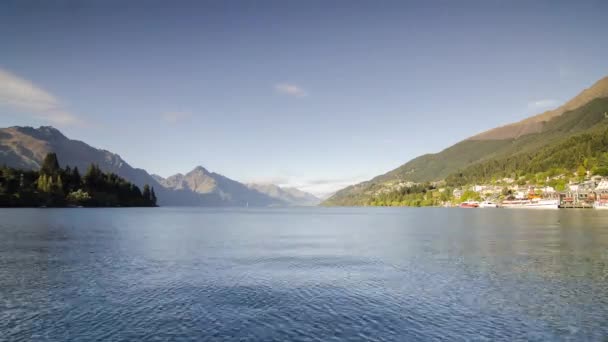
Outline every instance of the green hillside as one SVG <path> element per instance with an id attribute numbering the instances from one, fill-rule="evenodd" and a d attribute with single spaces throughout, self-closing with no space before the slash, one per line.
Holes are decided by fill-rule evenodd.
<path id="1" fill-rule="evenodd" d="M 455 172 L 446 178 L 447 183 L 454 186 L 475 183 L 487 182 L 494 178 L 508 177 L 534 174 L 554 169 L 574 170 L 581 165 L 587 169 L 603 166 L 598 164 L 604 159 L 608 149 L 608 98 L 597 99 L 582 107 L 548 122 L 542 133 L 532 134 L 517 140 L 513 145 L 513 150 L 507 154 L 470 165 L 462 170 Z"/>
<path id="2" fill-rule="evenodd" d="M 416 158 L 396 169 L 385 174 L 372 179 L 372 182 L 384 182 L 396 180 L 406 180 L 414 182 L 422 182 L 443 179 L 455 170 L 500 153 L 509 149 L 514 140 L 492 140 L 478 141 L 466 140 L 458 143 L 436 154 L 426 154 Z"/>
<path id="3" fill-rule="evenodd" d="M 444 180 L 450 185 L 454 186 L 491 180 L 492 178 L 541 172 L 554 168 L 574 169 L 587 159 L 592 161 L 600 158 L 608 145 L 608 141 L 605 137 L 608 126 L 608 119 L 605 114 L 608 110 L 608 98 L 598 98 L 574 110 L 565 113 L 543 124 L 541 132 L 525 135 L 516 139 L 494 140 L 465 140 L 436 154 L 428 154 L 417 158 L 390 172 L 363 183 L 348 187 L 338 192 L 323 204 L 328 205 L 368 205 L 374 194 L 383 189 L 390 188 L 392 184 L 402 181 L 411 181 L 417 183 Z"/>
<path id="4" fill-rule="evenodd" d="M 603 113 L 607 110 L 606 106 L 608 98 L 594 100 L 578 109 L 566 113 L 545 123 L 542 132 L 523 136 L 517 139 L 499 140 L 465 140 L 436 154 L 429 154 L 419 157 L 388 173 L 373 179 L 374 182 L 382 182 L 399 179 L 417 182 L 433 181 L 443 179 L 455 171 L 466 167 L 472 164 L 497 157 L 507 156 L 516 153 L 531 151 L 548 144 L 562 139 L 566 136 L 586 131 L 604 120 Z"/>

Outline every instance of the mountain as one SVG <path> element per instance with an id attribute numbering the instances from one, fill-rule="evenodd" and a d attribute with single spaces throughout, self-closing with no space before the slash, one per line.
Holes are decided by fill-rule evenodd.
<path id="1" fill-rule="evenodd" d="M 278 200 L 288 205 L 295 206 L 313 206 L 319 204 L 322 200 L 311 194 L 292 187 L 282 187 L 272 184 L 261 184 L 251 183 L 246 185 L 251 189 L 252 189 Z"/>
<path id="2" fill-rule="evenodd" d="M 69 165 L 80 170 L 81 174 L 85 173 L 90 164 L 97 164 L 102 171 L 114 173 L 137 185 L 142 188 L 145 183 L 154 187 L 158 198 L 159 205 L 194 206 L 263 206 L 284 204 L 278 200 L 251 189 L 240 183 L 218 174 L 209 172 L 202 167 L 198 167 L 186 175 L 176 175 L 165 179 L 157 175 L 151 175 L 144 170 L 132 167 L 117 154 L 101 149 L 95 148 L 81 141 L 69 139 L 58 130 L 49 126 L 44 126 L 39 128 L 25 127 L 12 127 L 0 129 L 0 164 L 15 168 L 35 170 L 39 169 L 42 162 L 47 153 L 52 152 L 56 153 L 62 166 Z"/>
<path id="3" fill-rule="evenodd" d="M 198 166 L 191 171 L 184 175 L 179 173 L 164 179 L 160 178 L 160 182 L 165 188 L 177 191 L 185 191 L 198 194 L 200 198 L 199 204 L 210 205 L 213 203 L 222 203 L 223 205 L 242 206 L 270 206 L 285 205 L 282 201 L 259 192 L 243 184 L 216 173 L 210 172 L 202 166 Z"/>
<path id="4" fill-rule="evenodd" d="M 132 167 L 117 154 L 101 149 L 94 148 L 81 141 L 69 139 L 58 130 L 49 126 L 43 126 L 38 128 L 26 127 L 12 127 L 0 129 L 0 164 L 4 164 L 10 167 L 24 169 L 38 169 L 47 153 L 54 152 L 59 156 L 59 160 L 62 166 L 68 165 L 78 168 L 83 175 L 91 163 L 97 164 L 102 171 L 114 173 L 141 187 L 146 183 L 162 191 L 161 186 L 144 170 Z"/>
<path id="5" fill-rule="evenodd" d="M 367 181 L 342 189 L 323 203 L 327 205 L 365 205 L 373 195 L 407 182 L 432 182 L 446 179 L 455 180 L 454 174 L 467 171 L 472 174 L 461 176 L 470 181 L 477 180 L 482 173 L 486 177 L 502 174 L 494 165 L 501 165 L 504 170 L 515 170 L 507 166 L 507 160 L 512 162 L 516 159 L 522 163 L 519 158 L 531 160 L 539 153 L 551 150 L 558 151 L 558 147 L 570 138 L 586 134 L 599 135 L 606 122 L 605 114 L 608 110 L 608 77 L 605 77 L 557 109 L 539 114 L 519 122 L 495 128 L 468 138 L 438 153 L 422 155 L 391 171 Z M 549 158 L 542 162 L 542 165 L 567 166 L 567 164 L 559 165 L 557 160 Z M 528 169 L 528 165 L 517 164 L 518 170 Z M 483 172 L 473 170 L 477 168 L 482 168 Z M 595 151 L 591 151 L 586 155 L 591 156 Z M 576 158 L 583 158 L 580 154 Z"/>

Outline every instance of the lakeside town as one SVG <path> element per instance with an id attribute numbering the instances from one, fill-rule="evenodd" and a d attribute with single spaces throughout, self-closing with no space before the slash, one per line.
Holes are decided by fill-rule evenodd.
<path id="1" fill-rule="evenodd" d="M 475 208 L 518 208 L 541 209 L 568 209 L 572 208 L 589 209 L 608 209 L 608 176 L 581 167 L 573 173 L 557 169 L 543 173 L 509 178 L 494 179 L 490 182 L 463 186 L 448 186 L 445 181 L 426 183 L 402 182 L 383 184 L 374 191 L 371 206 L 429 206 Z"/>
<path id="2" fill-rule="evenodd" d="M 596 176 L 582 182 L 571 181 L 566 185 L 566 189 L 559 191 L 551 186 L 513 185 L 506 188 L 494 185 L 475 185 L 467 189 L 456 189 L 452 191 L 454 201 L 447 201 L 442 204 L 446 207 L 477 208 L 496 208 L 501 207 L 505 208 L 572 209 L 576 208 L 585 209 L 608 209 L 608 180 L 600 176 Z M 462 196 L 468 191 L 473 191 L 480 199 L 466 199 Z"/>

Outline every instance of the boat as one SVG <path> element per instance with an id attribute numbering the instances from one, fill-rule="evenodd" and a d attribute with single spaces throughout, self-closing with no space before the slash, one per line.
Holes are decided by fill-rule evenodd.
<path id="1" fill-rule="evenodd" d="M 497 208 L 498 206 L 498 204 L 494 202 L 490 201 L 482 201 L 484 202 L 479 203 L 479 207 L 482 208 Z"/>
<path id="2" fill-rule="evenodd" d="M 479 202 L 475 201 L 464 201 L 466 202 L 462 202 L 459 207 L 462 208 L 478 208 L 479 206 Z"/>
<path id="3" fill-rule="evenodd" d="M 507 208 L 537 209 L 559 209 L 559 200 L 555 199 L 546 199 L 534 198 L 532 199 L 524 199 L 504 201 L 502 203 L 502 207 Z"/>
<path id="4" fill-rule="evenodd" d="M 598 185 L 597 189 L 601 191 L 597 196 L 593 206 L 594 209 L 608 209 L 608 193 L 604 192 L 608 189 L 608 181 L 604 180 Z"/>
<path id="5" fill-rule="evenodd" d="M 506 200 L 501 203 L 501 207 L 506 208 L 521 208 L 526 204 L 530 202 L 530 200 L 524 199 L 517 199 L 513 200 Z"/>
<path id="6" fill-rule="evenodd" d="M 555 199 L 533 199 L 529 201 L 531 202 L 530 203 L 524 204 L 524 208 L 535 209 L 559 209 L 559 200 Z"/>
<path id="7" fill-rule="evenodd" d="M 593 208 L 596 209 L 608 209 L 608 200 L 605 200 L 601 199 L 599 200 L 594 202 Z"/>

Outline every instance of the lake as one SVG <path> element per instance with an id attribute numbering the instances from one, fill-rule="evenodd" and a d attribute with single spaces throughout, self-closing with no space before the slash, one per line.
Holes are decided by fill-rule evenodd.
<path id="1" fill-rule="evenodd" d="M 535 211 L 498 209 L 389 208 L 289 208 L 285 209 L 119 208 L 115 209 L 0 209 L 0 341 L 201 341 L 210 340 L 273 341 L 518 341 L 605 341 L 608 334 L 608 211 L 582 210 Z"/>

